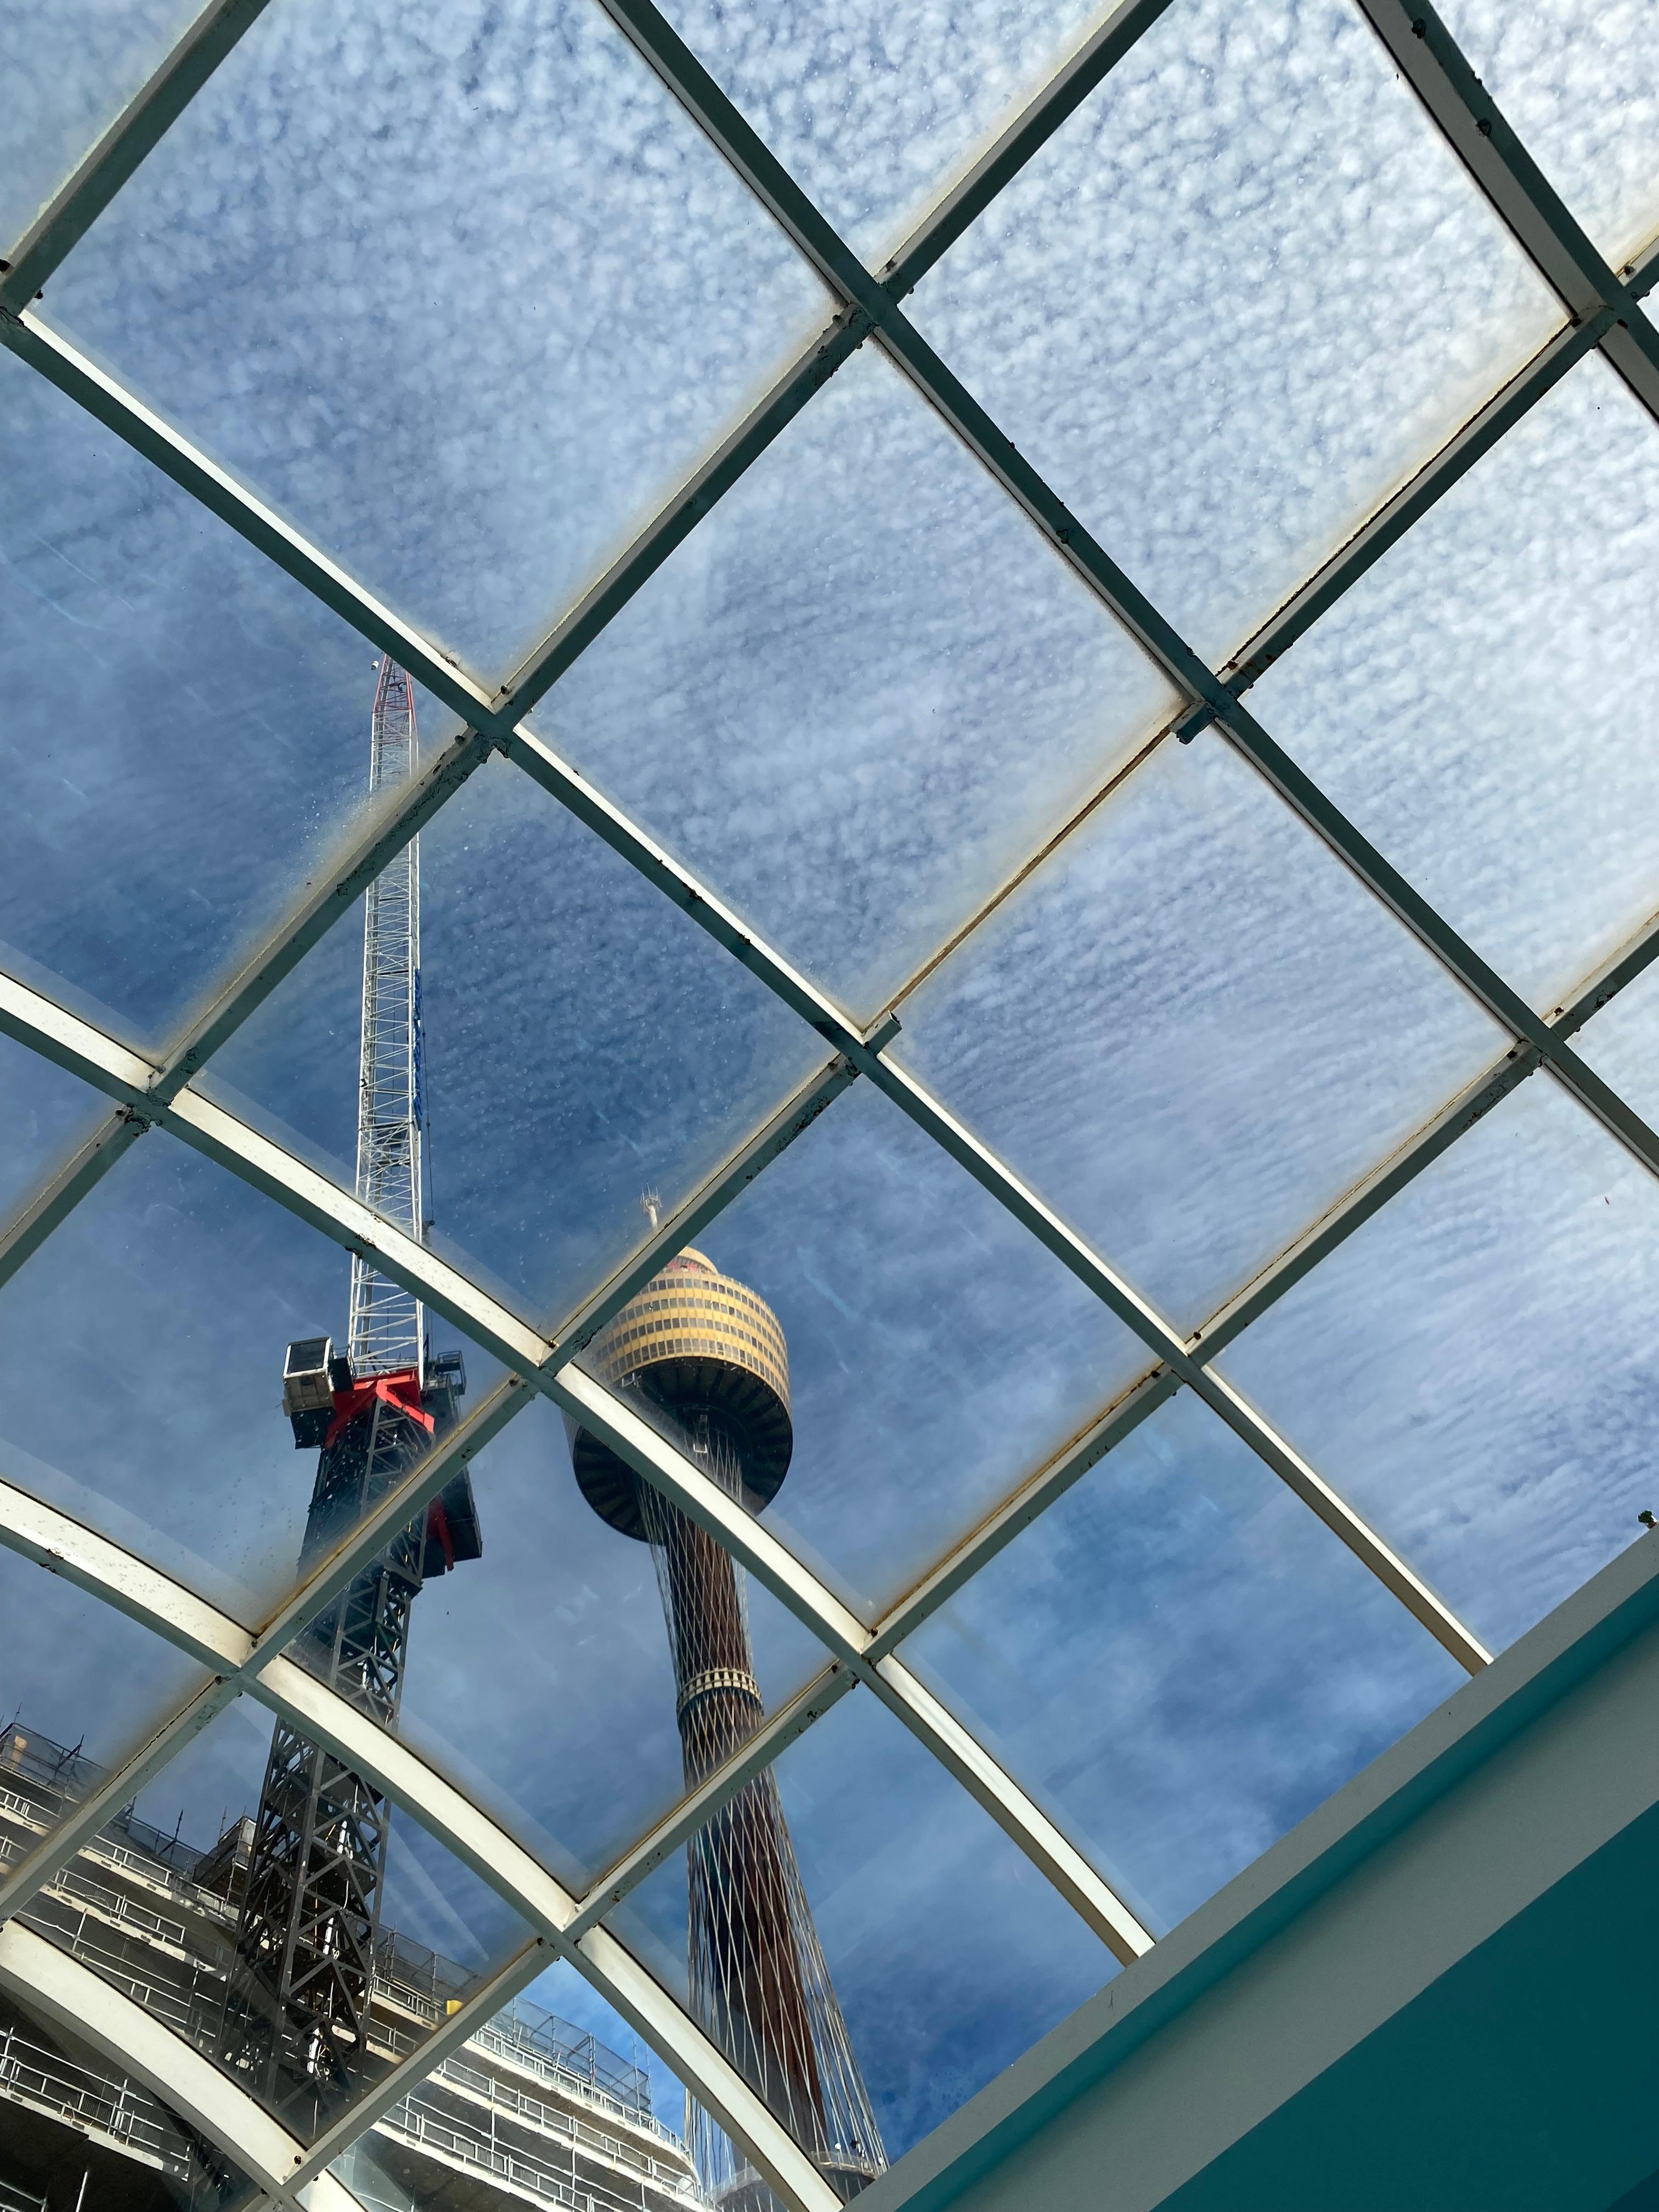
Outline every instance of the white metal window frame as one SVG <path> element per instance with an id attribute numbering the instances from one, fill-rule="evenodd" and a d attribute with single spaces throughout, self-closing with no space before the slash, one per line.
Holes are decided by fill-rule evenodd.
<path id="1" fill-rule="evenodd" d="M 211 2135 L 282 2202 L 337 2151 L 553 1956 L 570 1958 L 728 2126 L 791 2205 L 829 2212 L 830 2196 L 809 2161 L 699 2029 L 605 1926 L 605 1915 L 721 1802 L 854 1686 L 871 1688 L 989 1812 L 1121 1960 L 1140 1955 L 1152 1938 L 1064 1835 L 896 1655 L 904 1638 L 1182 1383 L 1197 1392 L 1471 1672 L 1487 1659 L 1479 1642 L 1352 1507 L 1210 1368 L 1218 1352 L 1526 1077 L 1542 1067 L 1652 1172 L 1659 1172 L 1659 1138 L 1571 1048 L 1576 1030 L 1659 953 L 1658 915 L 1547 1019 L 1539 1016 L 1355 829 L 1241 704 L 1249 686 L 1587 352 L 1598 347 L 1642 403 L 1659 417 L 1659 337 L 1638 305 L 1659 273 L 1659 249 L 1614 273 L 1553 191 L 1430 8 L 1355 0 L 1466 169 L 1564 305 L 1565 325 L 1218 671 L 1206 666 L 1068 511 L 902 314 L 902 300 L 1170 4 L 1127 0 L 1100 25 L 878 273 L 865 268 L 647 0 L 597 1 L 791 237 L 842 303 L 835 318 L 497 693 L 491 695 L 29 311 L 27 303 L 269 1 L 214 0 L 24 236 L 0 277 L 0 339 L 404 665 L 467 726 L 390 804 L 158 1066 L 140 1058 L 39 992 L 0 977 L 0 1029 L 113 1097 L 113 1117 L 0 1231 L 0 1281 L 19 1267 L 141 1134 L 156 1126 L 210 1156 L 419 1294 L 507 1365 L 512 1376 L 256 1632 L 70 1517 L 0 1480 L 0 1541 L 72 1579 L 204 1662 L 211 1680 L 0 1887 L 3 1921 L 233 1696 L 252 1694 L 334 1745 L 497 1888 L 537 1933 L 528 1945 L 318 2144 L 271 2161 L 274 2123 L 218 2071 Z M 1185 1340 L 923 1088 L 884 1056 L 912 978 L 878 1023 L 860 1029 L 525 725 L 524 716 L 774 438 L 867 338 L 881 347 L 1176 685 L 1184 702 L 1155 744 L 1212 724 L 1507 1030 L 1513 1046 L 1208 1322 Z M 191 1079 L 404 845 L 494 750 L 505 754 L 704 928 L 826 1040 L 826 1066 L 617 1274 L 549 1337 L 194 1089 Z M 598 1327 L 860 1075 L 875 1083 L 1142 1339 L 1153 1363 L 1139 1382 L 934 1568 L 873 1628 L 857 1620 L 799 1559 L 572 1361 Z M 826 1644 L 828 1664 L 748 1745 L 577 1899 L 447 1779 L 283 1656 L 285 1646 L 364 1559 L 537 1392 L 577 1414 L 714 1534 Z M 0 1931 L 0 1975 L 143 2075 L 170 2033 L 12 1920 Z M 954 933 L 969 936 L 1001 893 Z M 155 2084 L 179 2104 L 178 2075 Z"/>

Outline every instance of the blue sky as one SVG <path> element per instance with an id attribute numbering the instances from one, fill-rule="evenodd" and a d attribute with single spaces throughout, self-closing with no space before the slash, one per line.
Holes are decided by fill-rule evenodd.
<path id="1" fill-rule="evenodd" d="M 1504 1048 L 1492 1024 L 1213 736 L 1158 751 L 1011 891 L 1009 880 L 1129 762 L 1169 708 L 1164 681 L 882 359 L 861 350 L 537 710 L 536 726 L 859 1017 L 904 992 L 896 1052 L 1176 1323 L 1193 1328 Z M 472 669 L 507 670 L 829 314 L 822 288 L 594 8 L 278 0 L 49 288 L 46 313 Z M 920 325 L 1109 550 L 1204 651 L 1220 659 L 1550 331 L 1558 313 L 1346 6 L 1178 3 L 918 291 Z M 160 1049 L 359 820 L 374 659 L 368 645 L 5 353 L 0 355 L 0 737 L 12 803 L 0 838 L 0 959 L 140 1046 Z M 1256 687 L 1263 721 L 1542 1012 L 1656 905 L 1653 684 L 1659 449 L 1653 424 L 1595 358 L 1576 371 Z M 1205 1408 L 1183 1395 L 1097 1469 L 915 1638 L 908 1656 L 1158 1928 L 1171 1925 L 1456 1686 L 1444 1655 Z M 1653 1495 L 1654 1183 L 1545 1077 L 1535 1077 L 1227 1352 L 1226 1374 L 1493 1644 L 1516 1636 L 1632 1539 Z M 441 1237 L 526 1316 L 555 1323 L 637 1244 L 642 1187 L 675 1204 L 823 1062 L 823 1042 L 525 779 L 492 763 L 422 839 L 433 1176 Z M 797 1456 L 771 1517 L 831 1585 L 873 1617 L 1144 1370 L 1139 1343 L 887 1102 L 857 1085 L 699 1241 L 775 1305 L 790 1341 Z M 0 1294 L 0 1467 L 257 1620 L 292 1574 L 313 1471 L 279 1413 L 283 1346 L 345 1321 L 344 1256 L 222 1171 L 149 1136 Z M 679 1791 L 669 1659 L 649 1554 L 598 1522 L 574 1492 L 561 1422 L 537 1407 L 476 1468 L 486 1553 L 420 1600 L 403 1726 L 569 1880 L 590 1878 Z M 1111 1960 L 892 1718 L 859 1692 L 784 1757 L 778 1772 L 826 1949 L 891 2151 L 913 2141 L 1103 1981 Z M 770 10 L 686 0 L 668 12 L 861 252 L 884 254 L 1087 23 L 1073 0 Z M 1454 3 L 1454 27 L 1599 240 L 1622 253 L 1653 227 L 1659 83 L 1634 10 Z M 188 1691 L 191 1670 L 106 1608 L 0 1553 L 0 1708 L 112 1760 Z M 320 945 L 215 1064 L 210 1087 L 349 1183 L 361 952 L 356 915 Z M 125 10 L 118 51 L 98 9 L 28 9 L 26 126 L 0 155 L 0 227 L 15 228 L 179 27 L 160 0 Z M 406 1819 L 398 1826 L 388 1911 L 409 1933 L 482 1971 L 523 1932 Z M 107 1109 L 73 1079 L 0 1041 L 0 1209 L 15 1206 Z M 257 1796 L 270 1722 L 243 1703 L 147 1790 L 143 1812 L 202 1838 Z M 1659 985 L 1645 981 L 1589 1025 L 1583 1050 L 1656 1117 Z M 750 1589 L 758 1673 L 775 1704 L 823 1656 L 781 1606 Z M 684 1972 L 684 1873 L 675 1863 L 633 1899 L 627 1923 L 671 1981 Z M 629 2052 L 630 2036 L 562 1969 L 543 1995 Z M 991 919 L 908 988 L 975 914 Z M 455 724 L 423 698 L 428 749 Z"/>

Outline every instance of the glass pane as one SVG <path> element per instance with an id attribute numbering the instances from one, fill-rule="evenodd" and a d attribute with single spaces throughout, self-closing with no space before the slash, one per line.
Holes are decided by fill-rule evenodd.
<path id="1" fill-rule="evenodd" d="M 503 9 L 485 0 L 368 0 L 344 20 L 330 0 L 303 0 L 268 10 L 142 168 L 48 289 L 53 319 L 380 596 L 441 635 L 477 668 L 505 673 L 829 312 L 828 299 L 805 262 L 599 10 L 574 1 Z"/>
<path id="2" fill-rule="evenodd" d="M 7 129 L 0 143 L 0 255 L 21 235 L 46 202 L 163 59 L 197 13 L 198 0 L 126 0 L 114 11 L 105 0 L 21 0 L 0 15 L 0 74 L 8 86 Z"/>
<path id="3" fill-rule="evenodd" d="M 904 1644 L 902 1654 L 1070 1834 L 1157 1933 L 1181 1920 L 1466 1680 L 1462 1669 L 1218 1419 L 1186 1391 L 1137 1430 Z"/>
<path id="4" fill-rule="evenodd" d="M 1255 690 L 1250 703 L 1268 727 L 1429 898 L 1541 1011 L 1554 1006 L 1653 909 L 1659 879 L 1659 716 L 1650 673 L 1659 644 L 1651 579 L 1659 562 L 1659 438 L 1651 418 L 1597 356 L 1586 361 L 1369 572 Z"/>
<path id="5" fill-rule="evenodd" d="M 572 1474 L 570 1445 L 561 1418 L 544 1402 L 521 1414 L 471 1468 L 483 1554 L 422 1594 L 411 1626 L 398 1728 L 580 1893 L 683 1795 L 687 1786 L 675 1722 L 677 1689 L 652 1552 L 606 1524 L 586 1504 Z M 772 1710 L 830 1662 L 827 1650 L 757 1584 L 745 1590 L 751 1668 L 763 1705 Z M 295 1654 L 313 1666 L 318 1659 L 304 1643 Z"/>
<path id="6" fill-rule="evenodd" d="M 1222 659 L 1544 339 L 1561 312 L 1403 84 L 1358 11 L 1336 0 L 1238 9 L 1224 0 L 1178 0 L 915 295 L 916 319 L 1011 437 L 1201 653 Z"/>
<path id="7" fill-rule="evenodd" d="M 895 9 L 872 0 L 778 10 L 715 0 L 675 0 L 665 12 L 761 136 L 871 268 L 897 246 L 931 201 L 963 170 L 1004 119 L 1049 76 L 1091 27 L 1094 0 L 1048 0 L 1010 9 L 1000 0 L 951 0 L 950 5 Z"/>
<path id="8" fill-rule="evenodd" d="M 1651 1371 L 1658 1281 L 1659 1185 L 1547 1078 L 1536 1077 L 1492 1112 L 1241 1339 L 1220 1364 L 1329 1480 L 1425 1573 L 1490 1648 L 1510 1642 L 1640 1534 L 1638 1510 L 1658 1507 Z"/>
<path id="9" fill-rule="evenodd" d="M 313 1448 L 301 1452 L 283 1408 L 286 1346 L 332 1330 L 343 1344 L 349 1261 L 338 1248 L 277 1206 L 161 1133 L 141 1139 L 0 1291 L 0 1472 L 161 1566 L 254 1626 L 295 1582 L 318 1464 Z M 489 1363 L 469 1353 L 477 1396 L 489 1387 Z"/>
<path id="10" fill-rule="evenodd" d="M 10 1551 L 0 1550 L 0 1857 L 10 1862 L 25 1856 L 210 1679 L 205 1669 L 100 1600 Z M 3 1449 L 0 1449 L 0 1475 L 10 1474 Z"/>
<path id="11" fill-rule="evenodd" d="M 0 1224 L 30 1202 L 39 1189 L 112 1115 L 113 1103 L 21 1044 L 0 1037 Z"/>
<path id="12" fill-rule="evenodd" d="M 892 1049 L 1184 1329 L 1195 1328 L 1503 1046 L 1497 1030 L 1222 741 L 1206 733 L 1187 748 L 1166 744 L 905 1004 L 903 1032 Z"/>
<path id="13" fill-rule="evenodd" d="M 793 1445 L 786 1482 L 765 1518 L 871 1622 L 1016 1486 L 1064 1446 L 1152 1363 L 1145 1347 L 1000 1206 L 872 1086 L 856 1084 L 698 1239 L 708 1260 L 769 1305 L 786 1346 Z"/>
<path id="14" fill-rule="evenodd" d="M 102 2052 L 8 1993 L 0 1996 L 0 2203 L 9 2212 L 230 2212 L 270 2202 L 198 2129 Z"/>
<path id="15" fill-rule="evenodd" d="M 1659 1121 L 1659 975 L 1650 968 L 1615 998 L 1573 1040 L 1575 1048 L 1650 1125 Z"/>
<path id="16" fill-rule="evenodd" d="M 1659 55 L 1655 52 L 1650 17 L 1640 0 L 1537 0 L 1523 9 L 1506 8 L 1497 0 L 1446 0 L 1443 18 L 1504 115 L 1574 213 L 1616 267 L 1648 241 L 1659 219 Z"/>
<path id="17" fill-rule="evenodd" d="M 538 718 L 551 739 L 655 830 L 841 1002 L 870 1018 L 928 956 L 1091 796 L 1175 705 L 1163 679 L 873 347 L 865 347 L 565 678 Z"/>
<path id="18" fill-rule="evenodd" d="M 292 1735 L 281 1738 L 294 1788 L 263 1796 L 274 1738 L 270 1714 L 239 1698 L 145 1788 L 130 1819 L 97 1839 L 23 1910 L 21 1918 L 181 2033 L 304 2140 L 420 2044 L 456 2004 L 529 1938 L 523 1923 L 404 1813 L 395 1814 L 359 1778 Z M 377 1926 L 328 1893 L 325 1869 L 309 1895 L 296 1899 L 278 1850 L 308 1808 L 308 1759 L 322 1763 L 321 1820 L 338 1822 L 350 1802 L 356 1893 L 379 1908 Z M 313 1933 L 295 1938 L 294 1984 L 279 1991 L 272 1968 L 259 1966 L 258 1938 L 284 1940 L 309 1911 Z"/>
<path id="19" fill-rule="evenodd" d="M 804 1988 L 817 2051 L 842 2042 L 852 2064 L 823 2065 L 823 2078 L 862 2079 L 884 2160 L 893 2161 L 1115 1974 L 1116 1963 L 1009 1839 L 883 1706 L 858 1691 L 790 1747 L 776 1765 L 776 1796 L 762 1784 L 741 1822 L 704 1829 L 696 1850 L 704 1941 L 695 1996 L 688 1971 L 688 1873 L 679 1859 L 665 1863 L 611 1916 L 616 1926 L 702 2019 L 729 2018 L 723 2037 L 781 2112 L 793 2105 L 800 2140 L 813 2135 L 810 2103 L 789 2089 L 788 2044 L 743 1996 L 759 1978 L 731 1942 L 721 1942 L 723 1894 L 767 1927 L 768 1860 L 787 1870 L 775 1878 L 796 1911 L 794 1942 L 780 1933 L 767 1948 L 784 1990 Z M 693 2128 L 707 2182 L 714 2146 Z"/>
<path id="20" fill-rule="evenodd" d="M 282 572 L 9 354 L 0 354 L 0 693 L 6 700 L 0 747 L 8 793 L 0 852 L 0 962 L 142 1047 L 166 1041 L 279 917 L 366 803 L 374 659 L 366 643 Z M 422 694 L 422 741 L 434 750 L 459 724 Z"/>
<path id="21" fill-rule="evenodd" d="M 695 2176 L 681 2133 L 685 2094 L 678 2081 L 569 1966 L 561 1966 L 539 1978 L 362 2136 L 331 2168 L 368 2212 L 431 2212 L 470 2201 L 456 2190 L 487 2191 L 477 2202 L 545 2202 L 600 2212 L 673 2212 L 698 2202 Z"/>
<path id="22" fill-rule="evenodd" d="M 640 1194 L 652 1186 L 671 1212 L 825 1060 L 823 1042 L 667 900 L 519 771 L 495 760 L 465 785 L 421 837 L 422 988 L 429 1203 L 443 1249 L 492 1273 L 520 1309 L 561 1320 L 646 1237 Z M 352 1188 L 362 995 L 362 909 L 338 925 L 210 1066 L 204 1086 Z"/>

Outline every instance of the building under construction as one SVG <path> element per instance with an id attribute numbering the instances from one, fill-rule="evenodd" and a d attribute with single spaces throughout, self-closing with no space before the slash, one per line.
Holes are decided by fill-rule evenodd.
<path id="1" fill-rule="evenodd" d="M 647 2072 L 522 1997 L 476 2032 L 350 2148 L 337 2169 L 368 2212 L 510 2212 L 524 2205 L 563 2208 L 563 2212 L 693 2212 L 703 2201 L 684 2142 L 654 2117 Z M 0 2209 L 15 2212 L 223 2212 L 244 2201 L 245 2187 L 209 2143 L 148 2089 L 62 2032 L 0 1999 Z M 23 1908 L 21 1916 L 212 2056 L 239 1960 L 236 1955 L 257 1833 L 252 1815 L 240 1816 L 206 1850 L 125 1815 L 114 1820 Z M 362 2070 L 381 2075 L 417 2046 L 471 1984 L 469 1970 L 380 1926 L 368 1960 Z M 0 1867 L 19 1860 L 103 1779 L 102 1770 L 20 1722 L 0 1740 Z"/>
<path id="2" fill-rule="evenodd" d="M 885 2165 L 884 2148 L 805 1894 L 774 1774 L 769 1766 L 713 1815 L 688 1845 L 689 1962 L 691 2003 L 704 2028 L 783 2120 L 843 2200 L 859 2192 Z M 775 1314 L 754 1292 L 689 1248 L 668 1263 L 592 1341 L 587 1360 L 605 1383 L 630 1395 L 713 1480 L 756 1513 L 769 1504 L 787 1474 L 793 1449 L 787 1343 Z M 728 1552 L 587 1431 L 572 1436 L 574 1474 L 591 1506 L 616 1529 L 652 1545 L 673 1658 L 686 1786 L 693 1789 L 758 1729 L 765 1713 L 754 1668 L 743 1575 Z M 730 2212 L 757 2212 L 775 2200 L 707 2115 L 695 2112 L 690 2130 L 704 2187 Z"/>

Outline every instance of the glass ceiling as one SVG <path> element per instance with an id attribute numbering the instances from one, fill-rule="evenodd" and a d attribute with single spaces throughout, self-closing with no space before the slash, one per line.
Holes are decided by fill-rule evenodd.
<path id="1" fill-rule="evenodd" d="M 379 2203 L 373 2124 L 520 1991 L 636 2056 L 673 2130 L 682 2089 L 798 2212 L 838 2201 L 774 2098 L 726 2063 L 688 1983 L 684 1855 L 767 1770 L 891 2160 L 1630 1541 L 1649 1504 L 1659 1285 L 1659 333 L 1639 305 L 1659 267 L 1659 79 L 1638 9 L 1356 0 L 875 6 L 729 0 L 224 0 L 24 5 L 0 29 L 16 127 L 0 151 L 0 1721 L 66 1747 L 78 1782 L 0 1865 L 0 1988 L 38 2064 L 94 2100 L 126 2069 L 227 2203 Z M 458 1993 L 384 2081 L 292 2136 L 235 2072 L 64 1930 L 70 1865 L 115 1814 L 206 1845 L 258 1802 L 273 1714 L 337 1747 L 397 1805 L 385 1911 Z M 344 1327 L 350 1252 L 424 1300 L 438 1349 L 465 1348 L 464 1425 L 400 1480 L 404 1522 L 471 1456 L 483 1557 L 416 1607 L 395 1733 L 315 1676 L 305 1631 L 402 1522 L 382 1503 L 299 1571 L 311 1474 L 277 1407 L 284 1346 Z M 770 1304 L 789 1346 L 796 1457 L 776 1505 L 751 1513 L 604 1379 L 593 1333 L 688 1244 Z M 738 1560 L 764 1725 L 688 1797 L 652 1557 L 588 1511 L 571 1472 L 572 1426 L 592 1429 Z M 353 1170 L 365 895 L 419 835 L 429 1219 L 410 1233 L 359 1201 Z M 416 774 L 369 799 L 365 742 L 380 656 L 410 672 L 421 732 Z"/>

